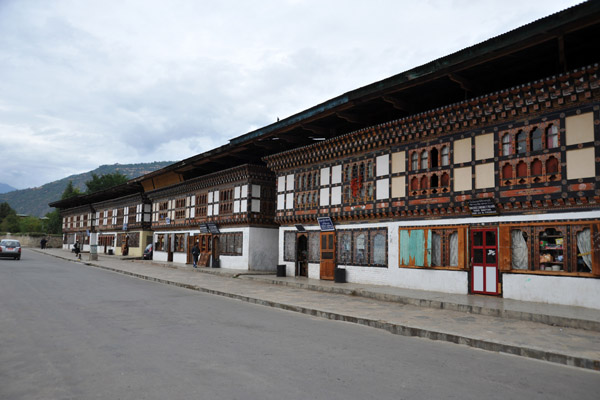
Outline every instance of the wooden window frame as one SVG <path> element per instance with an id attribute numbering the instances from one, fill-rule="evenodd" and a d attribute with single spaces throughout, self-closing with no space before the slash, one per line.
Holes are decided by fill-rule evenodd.
<path id="1" fill-rule="evenodd" d="M 219 236 L 219 255 L 228 256 L 243 256 L 243 232 L 228 232 L 226 233 L 221 233 Z"/>
<path id="2" fill-rule="evenodd" d="M 499 251 L 500 255 L 499 264 L 499 269 L 504 272 L 523 274 L 550 275 L 584 277 L 600 277 L 600 221 L 583 221 L 579 222 L 563 221 L 559 222 L 549 222 L 518 224 L 509 224 L 501 225 L 499 229 Z M 562 271 L 556 271 L 540 269 L 541 261 L 545 249 L 540 248 L 540 233 L 549 228 L 557 228 L 563 235 L 563 246 L 562 253 L 564 266 Z M 527 241 L 529 262 L 528 270 L 512 269 L 511 237 L 510 232 L 515 229 L 525 230 L 531 238 Z M 590 228 L 591 234 L 592 272 L 577 271 L 577 257 L 579 252 L 577 247 L 576 234 L 586 228 Z M 544 261 L 548 264 L 552 264 L 552 261 Z"/>
<path id="3" fill-rule="evenodd" d="M 469 270 L 468 245 L 468 239 L 467 235 L 469 227 L 468 225 L 453 225 L 449 226 L 435 226 L 413 227 L 408 228 L 404 227 L 398 227 L 398 264 L 399 268 L 406 268 L 436 270 L 458 270 L 460 271 Z M 413 232 L 418 230 L 429 231 L 440 234 L 441 238 L 441 263 L 446 265 L 435 266 L 431 265 L 406 265 L 401 263 L 402 259 L 401 254 L 402 253 L 401 232 L 404 231 Z M 457 266 L 449 266 L 450 248 L 450 237 L 455 231 L 458 235 L 458 243 L 457 255 L 458 259 Z M 422 250 L 427 253 L 427 247 Z"/>

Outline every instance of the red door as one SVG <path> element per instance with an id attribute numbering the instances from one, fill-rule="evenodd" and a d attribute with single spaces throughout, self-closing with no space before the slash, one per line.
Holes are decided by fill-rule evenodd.
<path id="1" fill-rule="evenodd" d="M 320 279 L 325 280 L 334 280 L 334 273 L 336 256 L 335 247 L 335 232 L 321 232 L 320 236 L 321 242 L 321 247 L 320 275 Z"/>
<path id="2" fill-rule="evenodd" d="M 473 229 L 471 232 L 471 264 L 472 268 L 471 283 L 471 292 L 483 294 L 499 294 L 498 286 L 498 260 L 497 229 Z"/>

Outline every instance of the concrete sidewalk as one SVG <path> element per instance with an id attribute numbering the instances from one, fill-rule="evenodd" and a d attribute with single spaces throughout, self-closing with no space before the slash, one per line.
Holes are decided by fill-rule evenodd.
<path id="1" fill-rule="evenodd" d="M 325 318 L 361 324 L 407 336 L 415 336 L 467 345 L 472 347 L 517 355 L 594 370 L 600 370 L 600 310 L 514 301 L 495 297 L 445 294 L 381 286 L 333 282 L 291 277 L 276 278 L 274 274 L 234 270 L 194 268 L 188 265 L 125 259 L 115 256 L 100 255 L 97 261 L 87 261 L 88 254 L 84 254 L 80 263 L 156 282 L 171 284 L 190 289 Z M 30 249 L 39 252 L 79 263 L 73 254 L 61 249 Z"/>

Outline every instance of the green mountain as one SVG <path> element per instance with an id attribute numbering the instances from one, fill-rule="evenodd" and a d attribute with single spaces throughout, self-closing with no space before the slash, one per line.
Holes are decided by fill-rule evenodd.
<path id="1" fill-rule="evenodd" d="M 125 164 L 103 165 L 92 171 L 85 173 L 70 176 L 44 185 L 40 187 L 20 190 L 16 190 L 6 193 L 0 194 L 0 203 L 6 202 L 19 214 L 23 214 L 41 217 L 54 210 L 48 206 L 48 203 L 59 200 L 69 181 L 73 182 L 74 187 L 79 188 L 82 192 L 86 190 L 85 182 L 92 179 L 92 172 L 99 176 L 116 172 L 119 172 L 131 179 L 155 171 L 173 163 L 169 161 L 167 162 L 160 162 L 133 164 Z"/>

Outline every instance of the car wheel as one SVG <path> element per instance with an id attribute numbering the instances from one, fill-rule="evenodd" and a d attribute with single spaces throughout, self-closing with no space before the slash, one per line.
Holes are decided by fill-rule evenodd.
<path id="1" fill-rule="evenodd" d="M 15 260 L 20 260 L 21 257 L 15 257 Z"/>

